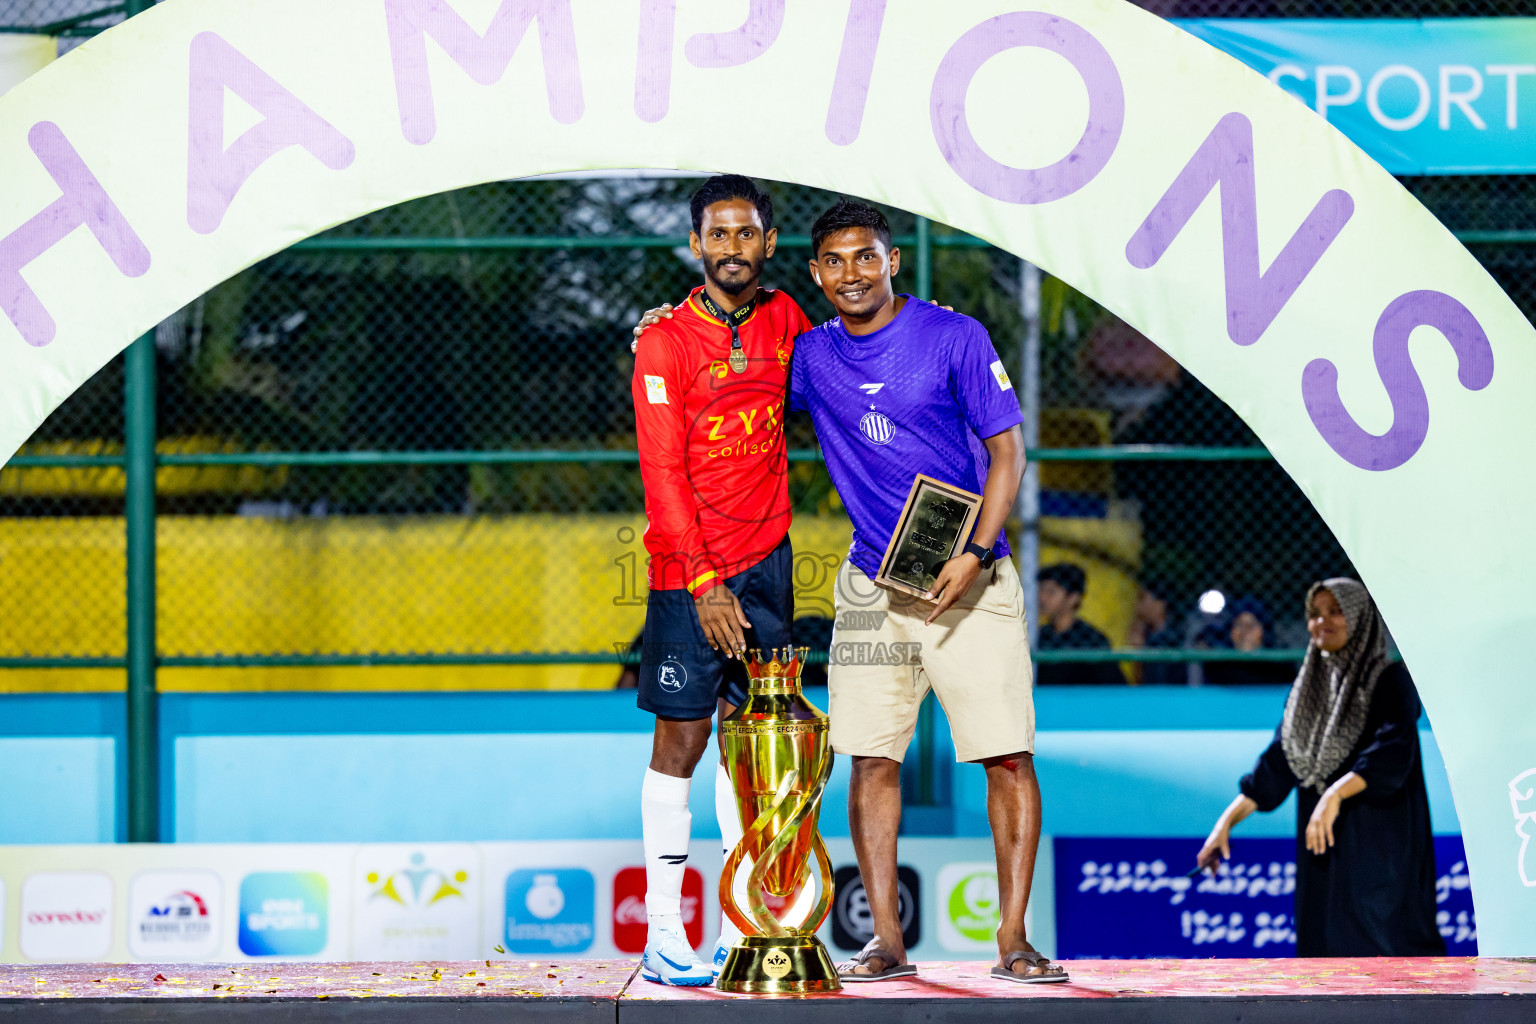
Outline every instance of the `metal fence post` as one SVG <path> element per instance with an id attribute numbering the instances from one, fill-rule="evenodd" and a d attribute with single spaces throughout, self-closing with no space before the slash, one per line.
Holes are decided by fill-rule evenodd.
<path id="1" fill-rule="evenodd" d="M 126 461 L 127 619 L 128 840 L 134 843 L 159 841 L 158 701 L 156 685 L 156 640 L 155 405 L 156 379 L 154 338 L 152 334 L 137 339 L 127 350 L 125 372 Z"/>
<path id="2" fill-rule="evenodd" d="M 153 332 L 130 344 L 125 360 L 126 552 L 127 629 L 126 648 L 127 676 L 127 742 L 128 838 L 131 843 L 160 841 L 159 814 L 158 699 L 156 677 L 156 526 L 155 519 L 156 355 Z M 155 0 L 126 0 L 125 13 L 130 17 L 151 6 Z"/>
<path id="3" fill-rule="evenodd" d="M 936 699 L 930 692 L 921 706 L 917 726 L 917 753 L 918 761 L 917 804 L 921 806 L 934 806 L 937 798 L 934 722 L 933 716 Z M 927 217 L 917 216 L 915 222 L 915 255 L 916 259 L 915 292 L 917 298 L 927 300 L 933 297 L 932 272 L 932 248 L 930 222 Z"/>
<path id="4" fill-rule="evenodd" d="M 930 222 L 926 217 L 918 216 L 916 222 L 915 255 L 916 259 L 915 278 L 915 297 L 926 300 L 933 297 L 932 282 L 932 247 L 930 229 Z"/>
<path id="5" fill-rule="evenodd" d="M 1041 326 L 1041 270 L 1027 261 L 1021 261 L 1021 311 L 1024 323 L 1024 331 L 1019 378 L 1019 395 L 1023 417 L 1022 431 L 1026 451 L 1039 449 Z M 1032 457 L 1027 464 L 1023 481 L 1017 497 L 1014 512 L 1021 522 L 1020 542 L 1017 562 L 1025 598 L 1026 623 L 1032 646 L 1038 630 L 1038 595 L 1034 580 L 1039 568 L 1040 536 L 1040 472 L 1038 462 Z"/>

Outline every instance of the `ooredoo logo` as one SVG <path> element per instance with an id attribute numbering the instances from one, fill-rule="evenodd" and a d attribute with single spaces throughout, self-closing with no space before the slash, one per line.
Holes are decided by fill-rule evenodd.
<path id="1" fill-rule="evenodd" d="M 647 936 L 647 913 L 645 903 L 646 879 L 644 866 L 622 868 L 615 876 L 613 895 L 613 941 L 618 950 L 627 953 L 644 952 Z M 690 945 L 696 949 L 701 947 L 704 937 L 703 893 L 704 889 L 703 877 L 697 869 L 687 866 L 684 874 L 681 909 L 685 932 Z"/>
<path id="2" fill-rule="evenodd" d="M 107 875 L 97 872 L 51 872 L 31 875 L 23 884 L 21 898 L 20 943 L 23 955 L 35 961 L 74 961 L 103 959 L 110 950 L 113 927 L 113 883 Z"/>
<path id="3" fill-rule="evenodd" d="M 222 883 L 218 875 L 205 871 L 150 871 L 137 875 L 130 886 L 128 939 L 131 952 L 139 959 L 162 962 L 204 959 L 212 956 L 218 948 L 222 907 Z"/>

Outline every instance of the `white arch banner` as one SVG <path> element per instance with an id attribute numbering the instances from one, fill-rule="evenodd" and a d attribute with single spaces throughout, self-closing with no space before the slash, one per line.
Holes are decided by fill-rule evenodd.
<path id="1" fill-rule="evenodd" d="M 1380 168 L 1312 112 L 1234 60 L 1121 0 L 971 0 L 965 3 L 670 0 L 271 0 L 258 4 L 171 0 L 71 52 L 0 99 L 0 452 L 9 457 L 56 405 L 134 338 L 226 277 L 299 240 L 379 207 L 473 183 L 561 170 L 624 167 L 726 169 L 876 198 L 972 232 L 1037 263 L 1110 307 L 1186 365 L 1251 425 L 1320 510 L 1370 584 L 1419 683 L 1448 766 L 1472 871 L 1484 953 L 1536 955 L 1536 717 L 1529 698 L 1536 606 L 1536 543 L 1528 527 L 1536 480 L 1524 443 L 1536 432 L 1536 333 L 1457 240 Z"/>

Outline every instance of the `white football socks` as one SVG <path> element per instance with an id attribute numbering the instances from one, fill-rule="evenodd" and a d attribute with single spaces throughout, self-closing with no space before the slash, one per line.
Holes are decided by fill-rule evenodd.
<path id="1" fill-rule="evenodd" d="M 728 858 L 745 833 L 740 820 L 733 787 L 728 771 L 723 764 L 718 763 L 715 786 L 715 809 L 722 838 L 723 856 Z M 722 907 L 720 941 L 729 946 L 735 944 L 742 936 L 740 930 L 729 920 Z"/>
<path id="2" fill-rule="evenodd" d="M 646 769 L 641 795 L 642 827 L 647 881 L 646 904 L 650 927 L 666 927 L 682 931 L 681 897 L 691 832 L 691 814 L 689 810 L 690 779 L 673 777 Z"/>

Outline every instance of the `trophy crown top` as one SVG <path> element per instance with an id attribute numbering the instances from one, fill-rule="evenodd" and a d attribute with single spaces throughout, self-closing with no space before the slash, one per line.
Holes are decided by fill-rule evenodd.
<path id="1" fill-rule="evenodd" d="M 743 661 L 751 683 L 768 684 L 772 681 L 794 682 L 797 689 L 809 647 L 784 647 L 773 649 L 767 652 L 755 649 L 750 652 L 750 657 Z"/>

